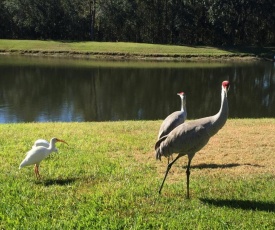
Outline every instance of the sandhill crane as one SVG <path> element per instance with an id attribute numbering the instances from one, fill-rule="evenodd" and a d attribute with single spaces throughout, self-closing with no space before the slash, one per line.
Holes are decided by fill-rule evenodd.
<path id="1" fill-rule="evenodd" d="M 189 187 L 190 167 L 193 156 L 194 157 L 195 153 L 202 149 L 208 142 L 210 138 L 214 135 L 223 127 L 226 122 L 228 115 L 228 108 L 227 93 L 229 89 L 229 81 L 222 81 L 221 100 L 221 104 L 219 112 L 215 115 L 183 123 L 170 132 L 168 135 L 164 136 L 157 141 L 155 145 L 156 155 L 156 159 L 162 160 L 161 159 L 162 156 L 168 157 L 174 153 L 178 153 L 177 157 L 170 163 L 167 166 L 166 172 L 163 180 L 159 190 L 160 194 L 169 171 L 174 163 L 182 156 L 187 155 L 188 157 L 188 161 L 186 173 L 187 177 L 187 198 L 189 198 Z"/>
<path id="2" fill-rule="evenodd" d="M 185 121 L 187 117 L 186 104 L 186 97 L 183 91 L 179 93 L 176 94 L 179 95 L 181 99 L 181 109 L 180 111 L 176 111 L 171 114 L 165 118 L 165 119 L 162 123 L 159 130 L 158 139 L 168 134 L 176 127 L 181 124 Z"/>
<path id="3" fill-rule="evenodd" d="M 55 149 L 55 143 L 58 142 L 62 142 L 67 144 L 68 145 L 65 141 L 54 137 L 51 140 L 48 148 L 43 146 L 40 146 L 34 147 L 29 151 L 28 151 L 26 156 L 24 160 L 21 163 L 19 167 L 20 170 L 22 167 L 31 165 L 35 164 L 34 171 L 37 178 L 37 179 L 40 178 L 39 169 L 39 165 L 41 161 L 45 158 L 50 155 L 50 153 L 54 151 Z"/>
<path id="4" fill-rule="evenodd" d="M 184 92 L 177 93 L 177 95 L 181 97 L 181 109 L 180 111 L 176 111 L 166 117 L 162 123 L 159 130 L 158 136 L 158 140 L 162 137 L 167 135 L 176 127 L 181 124 L 185 121 L 187 117 L 186 102 L 186 96 Z M 168 157 L 168 165 L 169 163 L 170 157 Z"/>
<path id="5" fill-rule="evenodd" d="M 50 144 L 47 140 L 41 139 L 37 139 L 39 140 L 36 140 L 33 146 L 31 147 L 33 148 L 37 148 L 35 147 L 42 146 L 47 148 L 51 145 Z M 53 151 L 56 152 L 58 152 L 58 149 L 55 147 Z"/>

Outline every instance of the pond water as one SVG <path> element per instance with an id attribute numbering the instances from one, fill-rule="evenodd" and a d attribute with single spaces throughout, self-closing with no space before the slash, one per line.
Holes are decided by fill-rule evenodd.
<path id="1" fill-rule="evenodd" d="M 247 62 L 199 63 L 163 62 L 101 61 L 59 58 L 4 56 L 0 56 L 0 123 L 60 121 L 64 122 L 83 121 L 106 121 L 129 120 L 150 120 L 163 119 L 172 112 L 180 109 L 180 100 L 176 93 L 183 91 L 187 94 L 187 104 L 188 118 L 193 119 L 212 115 L 218 111 L 220 106 L 221 84 L 222 80 L 230 80 L 231 86 L 228 94 L 229 104 L 229 118 L 252 118 L 275 117 L 275 63 L 269 62 Z"/>

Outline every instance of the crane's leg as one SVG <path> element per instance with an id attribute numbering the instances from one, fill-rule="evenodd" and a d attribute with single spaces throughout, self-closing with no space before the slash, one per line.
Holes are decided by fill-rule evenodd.
<path id="1" fill-rule="evenodd" d="M 190 171 L 190 167 L 192 158 L 188 158 L 188 163 L 186 172 L 187 178 L 187 199 L 189 199 L 189 183 Z"/>
<path id="2" fill-rule="evenodd" d="M 173 162 L 173 156 L 172 155 L 167 158 L 168 160 L 168 165 L 170 162 L 170 158 Z"/>
<path id="3" fill-rule="evenodd" d="M 167 167 L 165 175 L 159 190 L 159 194 L 161 194 L 161 191 L 167 176 L 169 171 L 170 170 L 172 166 L 180 156 L 179 154 L 172 162 L 167 165 Z"/>

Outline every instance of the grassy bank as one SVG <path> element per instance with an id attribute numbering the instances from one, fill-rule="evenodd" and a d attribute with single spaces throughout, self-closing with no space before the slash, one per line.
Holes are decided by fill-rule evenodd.
<path id="1" fill-rule="evenodd" d="M 0 53 L 3 54 L 39 55 L 62 56 L 67 56 L 91 58 L 101 58 L 124 59 L 137 59 L 160 60 L 182 60 L 189 59 L 187 60 L 206 59 L 232 59 L 271 58 L 275 52 L 275 47 L 264 48 L 250 47 L 228 48 L 199 46 L 183 46 L 165 45 L 136 43 L 114 42 L 73 42 L 51 41 L 27 40 L 6 40 L 2 39 L 0 42 Z"/>
<path id="2" fill-rule="evenodd" d="M 275 159 L 274 155 L 275 145 L 274 137 L 275 129 L 275 119 L 230 119 L 219 133 L 210 140 L 209 144 L 194 157 L 191 170 L 190 200 L 185 199 L 186 189 L 185 165 L 188 159 L 183 156 L 172 168 L 163 189 L 163 194 L 159 196 L 157 192 L 165 171 L 167 160 L 161 162 L 155 160 L 153 147 L 161 121 L 137 121 L 74 123 L 46 123 L 0 124 L 0 160 L 1 164 L 0 185 L 0 229 L 274 229 L 275 223 L 274 215 L 275 209 Z M 65 139 L 70 145 L 57 144 L 60 153 L 54 153 L 47 159 L 42 162 L 40 170 L 42 178 L 39 182 L 35 179 L 32 166 L 19 170 L 18 166 L 36 139 L 41 138 L 49 139 L 54 136 Z"/>

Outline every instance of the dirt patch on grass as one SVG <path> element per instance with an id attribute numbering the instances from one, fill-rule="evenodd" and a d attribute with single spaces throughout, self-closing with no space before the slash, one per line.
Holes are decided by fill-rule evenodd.
<path id="1" fill-rule="evenodd" d="M 218 134 L 211 138 L 209 142 L 201 151 L 197 152 L 192 161 L 191 168 L 191 176 L 200 176 L 204 174 L 210 175 L 221 174 L 231 176 L 252 176 L 256 174 L 268 174 L 275 175 L 275 119 L 244 120 L 238 119 L 240 120 L 228 120 L 226 124 Z M 154 145 L 154 141 L 152 141 L 152 152 L 138 156 L 136 160 L 143 161 L 151 161 L 155 168 L 156 166 L 157 174 L 161 177 L 163 177 L 167 164 L 167 159 L 163 158 L 161 162 L 155 160 Z M 187 162 L 187 156 L 182 156 L 172 167 L 170 171 L 171 176 L 169 180 L 173 181 L 181 179 L 185 177 L 185 173 Z"/>
<path id="2" fill-rule="evenodd" d="M 88 59 L 121 60 L 137 60 L 160 61 L 192 61 L 196 62 L 207 61 L 255 61 L 260 60 L 265 58 L 250 54 L 245 55 L 243 54 L 213 55 L 201 54 L 203 55 L 195 54 L 191 54 L 193 55 L 188 54 L 184 55 L 185 54 L 162 54 L 154 53 L 150 54 L 132 53 L 110 52 L 84 52 L 59 50 L 55 51 L 45 50 L 0 50 L 0 55 L 11 55 L 34 56 L 38 56 L 61 57 L 66 57 L 84 59 Z"/>

